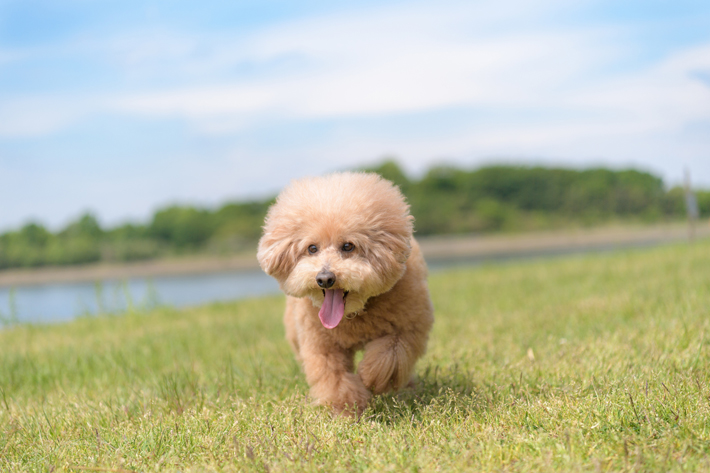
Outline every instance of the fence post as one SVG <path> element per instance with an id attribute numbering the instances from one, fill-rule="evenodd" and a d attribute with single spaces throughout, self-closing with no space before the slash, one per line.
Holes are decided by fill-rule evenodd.
<path id="1" fill-rule="evenodd" d="M 688 234 L 689 242 L 693 242 L 695 238 L 695 223 L 699 216 L 699 210 L 696 197 L 691 188 L 691 178 L 689 169 L 685 167 L 685 176 L 684 183 L 686 207 L 688 222 Z"/>

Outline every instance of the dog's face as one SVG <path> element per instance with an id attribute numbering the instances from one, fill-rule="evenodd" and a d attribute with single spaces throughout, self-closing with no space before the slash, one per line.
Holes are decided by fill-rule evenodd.
<path id="1" fill-rule="evenodd" d="M 412 234 L 412 217 L 401 193 L 389 182 L 374 174 L 360 173 L 339 173 L 321 177 L 295 181 L 282 192 L 268 212 L 257 256 L 260 264 L 266 273 L 276 278 L 285 293 L 292 296 L 310 298 L 315 306 L 320 308 L 319 317 L 325 328 L 335 328 L 343 316 L 363 309 L 368 299 L 388 291 L 404 275 Z"/>

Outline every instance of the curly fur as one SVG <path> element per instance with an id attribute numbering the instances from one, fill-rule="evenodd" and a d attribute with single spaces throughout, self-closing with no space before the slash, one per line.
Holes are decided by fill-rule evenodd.
<path id="1" fill-rule="evenodd" d="M 315 402 L 331 406 L 338 413 L 362 413 L 371 395 L 399 389 L 410 383 L 416 361 L 425 352 L 428 334 L 433 323 L 433 310 L 428 293 L 426 264 L 412 235 L 413 227 L 409 208 L 398 188 L 374 173 L 337 173 L 330 175 L 296 181 L 283 190 L 267 215 L 257 257 L 264 271 L 277 279 L 287 298 L 284 320 L 287 338 L 301 362 Z M 343 319 L 334 329 L 326 329 L 319 319 L 318 312 L 324 301 L 324 293 L 316 281 L 317 274 L 324 270 L 332 272 L 336 278 L 335 287 L 347 292 Z M 357 350 L 365 351 L 356 373 L 353 358 Z M 355 244 L 352 253 L 341 250 L 345 242 Z M 314 244 L 319 250 L 313 255 L 307 249 Z"/>

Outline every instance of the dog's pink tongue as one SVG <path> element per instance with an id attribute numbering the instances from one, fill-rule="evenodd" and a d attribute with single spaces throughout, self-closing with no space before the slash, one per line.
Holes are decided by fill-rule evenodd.
<path id="1" fill-rule="evenodd" d="M 343 289 L 329 289 L 325 291 L 325 297 L 319 313 L 320 320 L 324 327 L 328 329 L 333 329 L 339 324 L 344 314 L 344 310 Z"/>

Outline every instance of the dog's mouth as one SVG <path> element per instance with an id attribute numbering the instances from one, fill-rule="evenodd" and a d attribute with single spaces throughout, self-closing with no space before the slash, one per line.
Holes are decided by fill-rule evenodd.
<path id="1" fill-rule="evenodd" d="M 344 291 L 341 289 L 323 289 L 324 300 L 319 312 L 319 318 L 323 326 L 328 329 L 333 329 L 339 324 L 343 317 L 344 313 L 346 296 L 347 297 L 350 291 Z"/>

